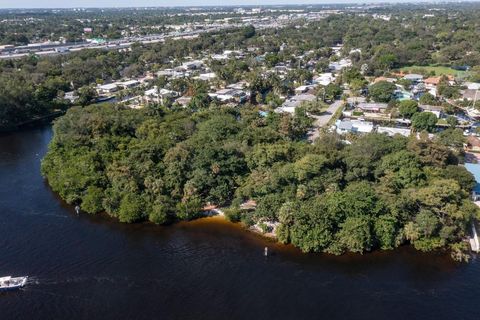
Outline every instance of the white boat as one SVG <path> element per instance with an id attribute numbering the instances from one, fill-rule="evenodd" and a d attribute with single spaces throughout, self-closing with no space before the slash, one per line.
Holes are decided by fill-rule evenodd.
<path id="1" fill-rule="evenodd" d="M 0 292 L 2 291 L 15 290 L 21 288 L 26 284 L 27 280 L 28 277 L 17 277 L 13 278 L 10 276 L 6 276 L 8 277 L 0 277 Z"/>

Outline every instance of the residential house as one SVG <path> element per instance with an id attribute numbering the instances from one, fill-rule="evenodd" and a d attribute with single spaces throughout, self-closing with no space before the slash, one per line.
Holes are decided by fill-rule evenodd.
<path id="1" fill-rule="evenodd" d="M 216 91 L 215 93 L 209 93 L 209 97 L 215 98 L 221 101 L 222 102 L 243 102 L 247 100 L 248 98 L 246 91 L 240 90 L 227 88 Z"/>
<path id="2" fill-rule="evenodd" d="M 466 82 L 465 85 L 468 88 L 466 89 L 475 90 L 480 90 L 480 83 L 470 82 Z"/>
<path id="3" fill-rule="evenodd" d="M 375 113 L 385 113 L 386 109 L 388 108 L 388 104 L 384 103 L 372 103 L 362 102 L 357 105 L 357 109 L 358 108 L 364 112 Z"/>
<path id="4" fill-rule="evenodd" d="M 374 127 L 372 122 L 365 121 L 359 120 L 337 120 L 335 124 L 336 128 L 336 132 L 339 134 L 354 133 L 369 133 L 373 131 Z"/>
<path id="5" fill-rule="evenodd" d="M 241 81 L 239 82 L 227 85 L 226 88 L 239 90 L 243 90 L 247 88 L 249 84 L 245 81 Z"/>
<path id="6" fill-rule="evenodd" d="M 469 101 L 479 101 L 480 99 L 480 90 L 468 89 L 462 91 L 462 98 Z"/>
<path id="7" fill-rule="evenodd" d="M 117 83 L 112 83 L 110 84 L 99 85 L 98 84 L 97 89 L 98 94 L 110 94 L 115 92 L 119 90 Z"/>
<path id="8" fill-rule="evenodd" d="M 152 102 L 164 104 L 165 100 L 166 99 L 170 98 L 174 98 L 178 96 L 178 93 L 174 91 L 162 88 L 163 89 L 158 89 L 155 85 L 154 88 L 145 91 L 144 96 L 144 100 L 147 102 Z"/>
<path id="9" fill-rule="evenodd" d="M 208 72 L 210 73 L 203 73 L 198 75 L 195 79 L 206 81 L 210 81 L 216 78 L 216 74 L 212 72 Z"/>
<path id="10" fill-rule="evenodd" d="M 120 82 L 117 84 L 121 87 L 125 89 L 132 88 L 136 87 L 136 86 L 140 85 L 140 82 L 137 80 L 127 80 L 129 81 Z"/>
<path id="11" fill-rule="evenodd" d="M 401 135 L 406 137 L 410 136 L 411 132 L 411 130 L 407 128 L 399 128 L 387 127 L 383 127 L 379 126 L 377 129 L 377 132 L 386 134 L 389 136 Z"/>
<path id="12" fill-rule="evenodd" d="M 434 114 L 439 118 L 441 117 L 443 108 L 440 106 L 421 105 L 420 106 L 419 104 L 419 109 L 424 112 L 429 112 Z"/>
<path id="13" fill-rule="evenodd" d="M 181 97 L 176 99 L 175 102 L 180 105 L 184 107 L 187 106 L 190 102 L 192 98 L 187 96 L 183 96 Z"/>
<path id="14" fill-rule="evenodd" d="M 286 100 L 282 105 L 282 106 L 276 109 L 275 110 L 276 113 L 294 113 L 296 108 L 302 104 L 303 103 L 308 102 L 312 102 L 317 100 L 317 98 L 315 95 L 307 93 L 303 93 L 303 94 L 296 95 Z"/>
<path id="15" fill-rule="evenodd" d="M 297 94 L 301 94 L 307 92 L 310 88 L 312 86 L 303 85 L 301 86 L 300 86 L 294 89 L 295 93 Z"/>
<path id="16" fill-rule="evenodd" d="M 423 75 L 417 74 L 408 74 L 403 77 L 404 79 L 412 81 L 412 83 L 416 84 L 417 83 L 422 82 L 423 79 Z"/>
<path id="17" fill-rule="evenodd" d="M 313 83 L 320 84 L 318 85 L 326 86 L 335 81 L 335 76 L 332 74 L 334 73 L 320 73 L 315 79 L 314 77 Z"/>
<path id="18" fill-rule="evenodd" d="M 336 62 L 331 62 L 329 65 L 329 69 L 334 72 L 338 72 L 347 67 L 349 67 L 353 64 L 352 63 L 350 59 L 342 59 Z"/>
<path id="19" fill-rule="evenodd" d="M 182 67 L 187 70 L 197 70 L 202 68 L 204 64 L 202 61 L 198 60 L 193 60 L 195 61 L 189 61 L 182 64 Z"/>
<path id="20" fill-rule="evenodd" d="M 64 97 L 62 97 L 66 100 L 71 101 L 69 102 L 74 103 L 79 97 L 77 94 L 76 96 L 74 91 L 69 91 L 71 92 L 65 92 Z"/>

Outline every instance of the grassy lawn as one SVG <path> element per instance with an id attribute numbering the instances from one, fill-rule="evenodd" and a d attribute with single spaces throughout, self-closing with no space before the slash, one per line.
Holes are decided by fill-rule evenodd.
<path id="1" fill-rule="evenodd" d="M 467 75 L 468 72 L 464 71 L 455 70 L 449 67 L 439 66 L 411 66 L 409 67 L 404 67 L 399 70 L 401 70 L 405 72 L 427 74 L 431 72 L 434 72 L 436 76 L 445 75 L 451 75 L 459 77 L 463 77 Z"/>

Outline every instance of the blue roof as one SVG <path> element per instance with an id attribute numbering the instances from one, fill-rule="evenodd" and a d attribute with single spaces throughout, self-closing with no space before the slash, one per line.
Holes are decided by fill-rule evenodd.
<path id="1" fill-rule="evenodd" d="M 474 191 L 477 193 L 480 193 L 480 164 L 466 163 L 465 164 L 465 168 L 471 173 L 472 173 L 477 183 L 478 184 L 474 187 Z"/>

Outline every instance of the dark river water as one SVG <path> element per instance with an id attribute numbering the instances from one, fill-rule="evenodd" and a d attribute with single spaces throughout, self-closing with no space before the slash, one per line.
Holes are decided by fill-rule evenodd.
<path id="1" fill-rule="evenodd" d="M 16 133 L 0 135 L 0 275 L 27 275 L 31 277 L 27 286 L 19 291 L 0 294 L 0 319 L 302 319 L 480 319 L 480 262 L 475 259 L 469 264 L 455 264 L 447 256 L 439 254 L 420 254 L 407 247 L 391 252 L 336 257 L 317 254 L 305 255 L 288 246 L 276 245 L 216 217 L 160 228 L 149 224 L 124 225 L 99 216 L 75 215 L 73 208 L 63 203 L 48 187 L 39 172 L 40 161 L 52 136 L 50 127 Z M 263 257 L 264 246 L 269 246 L 271 255 Z"/>

